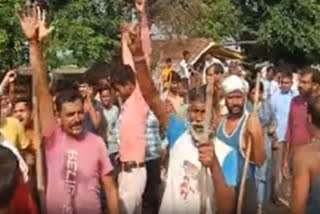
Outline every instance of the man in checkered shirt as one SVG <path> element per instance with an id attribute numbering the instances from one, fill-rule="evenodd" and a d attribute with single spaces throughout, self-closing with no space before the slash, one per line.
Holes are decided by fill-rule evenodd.
<path id="1" fill-rule="evenodd" d="M 145 191 L 143 197 L 143 208 L 145 212 L 151 214 L 158 213 L 159 208 L 160 204 L 160 190 L 159 190 L 161 182 L 160 174 L 161 158 L 161 149 L 162 141 L 160 135 L 160 125 L 156 117 L 153 112 L 149 111 L 147 122 L 146 139 L 147 144 L 146 153 L 146 157 L 147 181 Z"/>

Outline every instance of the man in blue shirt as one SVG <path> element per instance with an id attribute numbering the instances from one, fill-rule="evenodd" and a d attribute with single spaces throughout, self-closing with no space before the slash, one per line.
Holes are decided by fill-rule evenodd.
<path id="1" fill-rule="evenodd" d="M 293 79 L 293 73 L 291 67 L 284 67 L 280 69 L 282 70 L 281 76 L 280 89 L 271 96 L 270 104 L 275 115 L 276 116 L 277 124 L 278 125 L 276 130 L 277 138 L 277 142 L 273 142 L 273 173 L 272 171 L 273 177 L 273 200 L 276 201 L 279 199 L 279 195 L 280 185 L 282 181 L 283 176 L 281 170 L 285 141 L 285 137 L 287 129 L 290 106 L 291 100 L 299 94 L 292 89 Z"/>

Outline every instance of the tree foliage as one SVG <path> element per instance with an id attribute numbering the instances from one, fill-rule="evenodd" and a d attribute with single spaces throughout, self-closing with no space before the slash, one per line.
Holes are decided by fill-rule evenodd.
<path id="1" fill-rule="evenodd" d="M 283 0 L 271 6 L 269 4 L 266 8 L 265 20 L 262 22 L 258 32 L 257 38 L 260 44 L 265 47 L 269 54 L 275 57 L 284 58 L 291 61 L 314 62 L 318 60 L 320 56 L 320 5 L 319 1 L 311 0 Z"/>
<path id="2" fill-rule="evenodd" d="M 259 44 L 244 47 L 248 55 L 254 59 L 286 59 L 291 61 L 316 62 L 320 57 L 320 0 L 314 0 L 148 0 L 150 22 L 154 23 L 162 29 L 166 29 L 170 35 L 180 35 L 205 37 L 220 41 L 230 38 L 238 40 L 256 40 Z M 133 0 L 38 0 L 37 1 L 46 2 L 49 13 L 49 21 L 55 28 L 50 38 L 47 52 L 49 57 L 49 65 L 53 68 L 68 64 L 72 64 L 80 66 L 88 66 L 98 61 L 107 62 L 111 59 L 114 51 L 119 45 L 119 22 L 128 19 L 134 6 Z M 14 67 L 28 62 L 28 44 L 22 34 L 16 14 L 17 9 L 27 0 L 0 0 L 0 71 L 10 67 Z"/>
<path id="3" fill-rule="evenodd" d="M 193 35 L 196 33 L 195 28 L 199 24 L 199 20 L 203 17 L 206 12 L 207 8 L 207 4 L 202 0 L 190 0 L 186 1 L 180 0 L 156 0 L 152 1 L 149 1 L 149 9 L 150 19 L 159 26 L 164 27 L 169 35 Z"/>
<path id="4" fill-rule="evenodd" d="M 119 47 L 119 25 L 124 17 L 121 10 L 122 6 L 122 2 L 118 0 L 69 0 L 69 2 L 61 1 L 52 2 L 50 6 L 52 13 L 52 24 L 55 29 L 52 34 L 50 48 L 50 64 L 55 67 L 64 64 L 75 64 L 79 66 L 87 66 L 97 61 L 105 62 L 111 60 L 113 52 L 118 45 Z M 68 62 L 63 61 L 67 55 Z"/>
<path id="5" fill-rule="evenodd" d="M 28 57 L 27 47 L 21 30 L 19 26 L 19 22 L 15 14 L 22 0 L 18 1 L 10 0 L 0 0 L 0 71 L 4 69 L 8 69 L 16 66 L 26 61 Z"/>
<path id="6" fill-rule="evenodd" d="M 122 0 L 53 0 L 49 1 L 40 1 L 44 7 L 48 10 L 48 20 L 54 28 L 50 38 L 47 52 L 49 57 L 49 66 L 53 68 L 66 64 L 72 64 L 80 66 L 88 66 L 97 61 L 106 62 L 110 60 L 114 51 L 119 45 L 119 23 L 126 18 L 126 13 L 123 9 L 125 5 Z M 27 42 L 22 34 L 16 13 L 16 9 L 22 6 L 26 0 L 0 0 L 0 70 L 23 64 L 28 62 L 28 49 Z"/>
<path id="7" fill-rule="evenodd" d="M 208 37 L 220 41 L 230 38 L 236 39 L 240 39 L 240 37 L 243 32 L 245 25 L 240 21 L 241 14 L 241 10 L 234 5 L 230 0 L 206 0 L 207 5 L 207 9 L 205 15 L 201 19 L 200 24 L 197 25 L 197 32 L 199 36 Z"/>

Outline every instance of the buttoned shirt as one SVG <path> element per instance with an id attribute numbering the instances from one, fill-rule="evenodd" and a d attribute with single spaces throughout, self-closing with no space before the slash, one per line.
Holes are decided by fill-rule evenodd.
<path id="1" fill-rule="evenodd" d="M 125 162 L 134 161 L 139 163 L 144 161 L 145 157 L 146 137 L 145 138 L 147 118 L 149 109 L 148 105 L 142 96 L 141 91 L 138 84 L 135 89 L 131 95 L 123 104 L 121 112 L 120 129 L 120 136 L 119 153 L 121 162 Z"/>
<path id="2" fill-rule="evenodd" d="M 291 101 L 297 94 L 294 90 L 290 90 L 286 93 L 285 93 L 280 90 L 277 90 L 271 97 L 271 103 L 270 103 L 277 120 L 277 126 L 276 133 L 278 137 L 279 142 L 282 142 L 286 140 L 285 136 L 286 134 L 288 123 L 289 113 Z"/>

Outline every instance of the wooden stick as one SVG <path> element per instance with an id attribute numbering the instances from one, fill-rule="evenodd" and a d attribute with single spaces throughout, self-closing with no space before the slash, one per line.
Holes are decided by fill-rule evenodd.
<path id="1" fill-rule="evenodd" d="M 37 97 L 36 86 L 36 72 L 33 72 L 32 79 L 32 95 L 33 107 L 34 115 L 33 122 L 35 134 L 35 138 L 36 142 L 35 141 L 36 149 L 36 169 L 37 185 L 37 189 L 39 194 L 40 202 L 40 209 L 41 213 L 46 213 L 45 194 L 45 186 L 44 171 L 44 167 L 43 165 L 44 161 L 42 148 L 41 144 L 42 142 L 40 122 L 39 115 L 39 105 Z"/>
<path id="2" fill-rule="evenodd" d="M 239 194 L 237 208 L 237 214 L 241 214 L 242 213 L 243 201 L 245 192 L 245 188 L 249 166 L 250 159 L 252 148 L 252 141 L 250 137 L 248 140 L 248 143 L 245 155 L 245 161 L 242 176 L 241 181 Z M 261 75 L 259 72 L 257 75 L 255 87 L 255 94 L 253 111 L 254 113 L 257 112 L 258 108 L 258 104 L 260 92 L 260 83 Z"/>
<path id="3" fill-rule="evenodd" d="M 210 138 L 210 130 L 212 121 L 213 111 L 213 107 L 214 81 L 213 77 L 208 78 L 208 79 L 206 91 L 206 107 L 204 125 L 204 129 L 203 133 L 199 134 L 195 130 L 191 129 L 191 133 L 194 138 L 200 142 L 207 142 Z M 200 180 L 199 184 L 200 188 L 200 214 L 206 214 L 207 210 L 207 201 L 208 195 L 207 191 L 208 172 L 206 167 L 202 166 L 201 168 L 200 175 Z"/>

